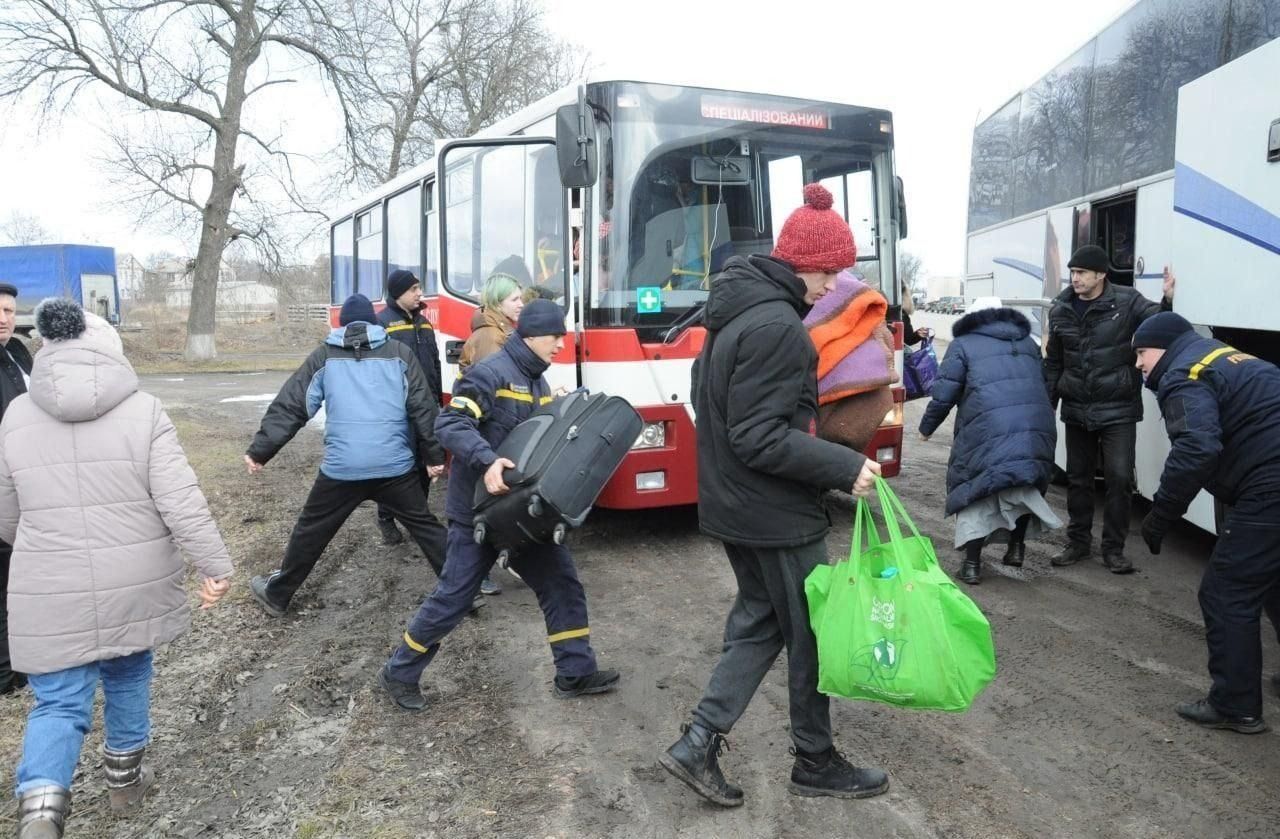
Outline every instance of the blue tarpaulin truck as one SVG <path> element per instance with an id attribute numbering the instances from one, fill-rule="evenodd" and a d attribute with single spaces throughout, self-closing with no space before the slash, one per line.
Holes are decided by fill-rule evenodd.
<path id="1" fill-rule="evenodd" d="M 119 300 L 114 249 L 110 247 L 66 244 L 0 247 L 0 282 L 10 283 L 18 288 L 17 309 L 17 331 L 29 335 L 33 327 L 33 309 L 43 298 L 56 296 L 69 297 L 80 302 L 85 309 L 98 314 L 114 324 L 118 322 Z"/>

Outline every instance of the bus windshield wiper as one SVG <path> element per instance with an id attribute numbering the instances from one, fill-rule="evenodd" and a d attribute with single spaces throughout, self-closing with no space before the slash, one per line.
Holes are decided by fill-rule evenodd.
<path id="1" fill-rule="evenodd" d="M 673 343 L 688 329 L 701 321 L 704 313 L 706 301 L 699 303 L 679 320 L 663 334 L 662 342 L 665 346 Z"/>

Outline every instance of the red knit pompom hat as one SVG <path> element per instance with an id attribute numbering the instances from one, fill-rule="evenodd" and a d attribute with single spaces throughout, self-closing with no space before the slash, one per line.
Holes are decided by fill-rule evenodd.
<path id="1" fill-rule="evenodd" d="M 819 183 L 811 183 L 804 187 L 804 205 L 790 214 L 783 226 L 771 256 L 790 263 L 796 272 L 810 272 L 815 271 L 835 273 L 852 266 L 856 260 L 856 247 L 850 227 L 840 215 L 831 209 L 833 202 L 832 194 Z"/>

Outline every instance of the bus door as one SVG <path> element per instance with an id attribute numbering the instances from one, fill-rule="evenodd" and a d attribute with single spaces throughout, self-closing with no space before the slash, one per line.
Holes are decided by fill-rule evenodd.
<path id="1" fill-rule="evenodd" d="M 554 138 L 513 136 L 498 138 L 458 140 L 444 143 L 437 159 L 437 204 L 440 244 L 440 324 L 446 335 L 469 336 L 471 319 L 481 303 L 486 281 L 496 273 L 514 278 L 523 290 L 533 289 L 565 308 L 566 346 L 546 374 L 552 386 L 579 387 L 576 345 L 579 336 L 573 314 L 570 265 L 569 191 L 561 183 Z M 446 365 L 446 381 L 452 382 L 457 375 L 456 364 Z"/>
<path id="2" fill-rule="evenodd" d="M 1165 267 L 1171 263 L 1174 180 L 1171 178 L 1142 186 L 1138 189 L 1136 208 L 1134 283 L 1135 288 L 1150 299 L 1158 301 L 1163 298 L 1163 276 Z"/>
<path id="3" fill-rule="evenodd" d="M 1093 243 L 1101 247 L 1107 253 L 1111 269 L 1107 278 L 1118 285 L 1133 286 L 1134 282 L 1137 192 L 1093 204 Z"/>

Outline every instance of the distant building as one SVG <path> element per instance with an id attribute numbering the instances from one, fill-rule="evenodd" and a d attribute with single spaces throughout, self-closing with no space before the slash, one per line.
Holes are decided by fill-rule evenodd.
<path id="1" fill-rule="evenodd" d="M 129 253 L 119 253 L 116 257 L 116 275 L 119 292 L 123 299 L 133 301 L 139 301 L 145 294 L 145 269 L 142 263 Z"/>

